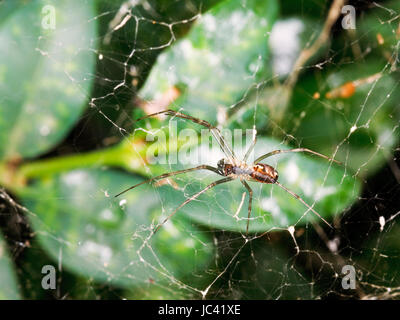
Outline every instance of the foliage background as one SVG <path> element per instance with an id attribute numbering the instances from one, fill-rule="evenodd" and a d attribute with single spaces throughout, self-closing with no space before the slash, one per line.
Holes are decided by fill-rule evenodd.
<path id="1" fill-rule="evenodd" d="M 351 1 L 357 12 L 357 29 L 348 31 L 341 27 L 341 14 L 328 32 L 329 36 L 302 65 L 295 65 L 296 60 L 316 43 L 324 30 L 332 1 L 224 0 L 194 1 L 37 1 L 0 1 L 0 177 L 1 191 L 0 224 L 0 298 L 9 299 L 110 299 L 121 298 L 144 299 L 189 298 L 246 299 L 389 298 L 396 298 L 399 286 L 399 243 L 396 220 L 400 205 L 398 64 L 400 7 L 397 1 Z M 257 154 L 263 154 L 272 149 L 302 146 L 335 157 L 344 163 L 342 168 L 306 155 L 283 156 L 271 163 L 278 166 L 281 182 L 302 196 L 335 226 L 333 231 L 309 214 L 303 218 L 304 206 L 279 190 L 256 186 L 250 242 L 244 239 L 245 221 L 232 219 L 243 193 L 239 182 L 209 193 L 177 214 L 166 228 L 151 237 L 151 226 L 187 198 L 216 177 L 199 173 L 176 178 L 177 187 L 148 185 L 127 194 L 122 202 L 112 196 L 127 187 L 164 171 L 179 169 L 181 165 L 150 165 L 144 160 L 149 144 L 144 143 L 145 132 L 161 128 L 167 132 L 169 121 L 156 119 L 139 124 L 134 121 L 150 108 L 171 107 L 230 129 L 258 128 Z M 57 290 L 44 291 L 41 287 L 41 267 L 47 264 L 57 266 Z M 347 264 L 354 265 L 358 274 L 357 289 L 348 291 L 341 289 L 341 267 Z M 48 30 L 42 28 L 43 8 L 48 3 L 56 8 L 56 29 Z M 218 149 L 204 156 L 214 166 Z M 296 68 L 285 71 L 278 68 L 281 60 Z M 179 120 L 179 129 L 199 127 Z M 171 92 L 177 94 L 170 102 L 165 96 Z M 248 215 L 244 205 L 238 217 Z M 276 32 L 278 47 L 270 40 Z M 290 225 L 296 226 L 293 236 L 288 231 Z M 293 180 L 293 167 L 300 176 Z M 291 34 L 285 43 L 285 31 Z M 321 195 L 320 189 L 331 191 Z"/>

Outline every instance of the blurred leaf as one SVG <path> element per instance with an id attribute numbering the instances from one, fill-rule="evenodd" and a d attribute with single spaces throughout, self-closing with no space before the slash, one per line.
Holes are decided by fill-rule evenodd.
<path id="1" fill-rule="evenodd" d="M 16 11 L 22 4 L 23 6 L 23 1 L 19 0 L 9 0 L 5 1 L 0 1 L 0 25 L 7 21 L 7 18 L 11 16 L 15 10 Z"/>
<path id="2" fill-rule="evenodd" d="M 378 169 L 386 161 L 386 157 L 391 153 L 398 140 L 398 134 L 395 129 L 400 118 L 400 113 L 397 106 L 399 98 L 398 82 L 391 75 L 387 74 L 389 66 L 371 60 L 367 63 L 338 66 L 329 72 L 303 78 L 295 89 L 289 121 L 288 127 L 292 135 L 305 146 L 316 151 L 327 154 L 335 152 L 334 146 L 338 147 L 338 160 L 345 162 L 350 170 L 362 176 L 370 175 Z M 365 82 L 356 87 L 353 95 L 331 99 L 326 98 L 326 93 L 331 92 L 347 83 L 360 80 Z M 311 98 L 315 92 L 320 92 L 321 97 L 317 99 Z M 378 76 L 374 81 L 366 81 L 369 77 Z M 316 80 L 321 78 L 326 79 L 321 83 Z M 382 71 L 382 76 L 377 75 Z"/>
<path id="3" fill-rule="evenodd" d="M 107 137 L 115 138 L 115 123 L 128 130 L 132 123 L 131 113 L 133 105 L 131 100 L 146 79 L 158 55 L 169 46 L 168 43 L 173 39 L 179 39 L 186 35 L 198 14 L 204 12 L 221 0 L 179 0 L 175 1 L 165 0 L 139 0 L 135 1 L 117 0 L 96 0 L 99 43 L 98 52 L 102 58 L 97 61 L 95 86 L 91 93 L 97 107 L 101 107 L 102 113 L 93 115 L 93 112 L 88 111 L 91 115 L 90 127 L 96 127 L 96 134 L 91 140 L 93 146 L 102 145 Z M 119 85 L 123 83 L 127 85 Z"/>
<path id="4" fill-rule="evenodd" d="M 392 50 L 399 46 L 398 45 L 400 37 L 399 19 L 400 3 L 398 0 L 387 1 L 370 9 L 357 23 L 357 27 L 356 31 L 358 36 L 361 38 L 357 41 L 363 48 L 376 49 L 382 49 L 384 58 L 388 60 L 393 53 L 397 52 Z M 395 56 L 391 57 L 394 61 Z"/>
<path id="5" fill-rule="evenodd" d="M 283 16 L 297 15 L 303 18 L 311 17 L 314 18 L 319 18 L 323 21 L 325 18 L 325 14 L 330 7 L 331 1 L 321 0 L 313 0 L 305 2 L 296 0 L 285 0 L 281 2 L 281 12 Z"/>
<path id="6" fill-rule="evenodd" d="M 246 98 L 238 103 L 238 107 L 231 112 L 229 119 L 229 128 L 251 128 L 254 124 L 259 132 L 271 132 L 270 126 L 275 127 L 285 121 L 286 115 L 286 111 L 290 103 L 291 92 L 292 90 L 284 81 L 292 71 L 295 63 L 299 57 L 302 50 L 307 49 L 319 35 L 319 31 L 322 27 L 322 23 L 315 18 L 294 16 L 282 19 L 279 19 L 275 22 L 268 40 L 271 53 L 271 57 L 269 61 L 273 74 L 272 78 L 259 84 L 257 90 L 248 95 Z M 328 50 L 328 45 L 324 45 L 311 57 L 307 61 L 307 65 L 319 60 Z"/>
<path id="7" fill-rule="evenodd" d="M 11 300 L 20 299 L 19 291 L 17 285 L 17 280 L 13 270 L 14 266 L 12 262 L 7 253 L 8 249 L 4 240 L 0 232 L 0 293 L 0 300 Z"/>
<path id="8" fill-rule="evenodd" d="M 371 292 L 372 288 L 375 296 L 370 298 L 375 299 L 383 299 L 398 298 L 398 288 L 400 285 L 400 255 L 399 226 L 395 224 L 396 220 L 393 220 L 394 223 L 387 221 L 380 233 L 375 234 L 375 236 L 369 238 L 363 245 L 359 255 L 354 256 L 354 262 L 358 275 L 358 285 L 365 286 L 366 292 Z M 369 284 L 374 284 L 371 289 Z M 377 226 L 380 221 L 376 221 Z M 395 290 L 388 290 L 392 288 Z"/>
<path id="9" fill-rule="evenodd" d="M 327 220 L 343 211 L 357 201 L 360 193 L 360 182 L 346 173 L 346 168 L 312 156 L 298 153 L 277 155 L 263 161 L 277 168 L 279 175 L 279 181 L 285 186 L 302 197 L 310 205 L 316 204 L 314 209 Z M 246 232 L 248 195 L 246 190 L 239 180 L 234 180 L 209 190 L 179 210 L 176 216 L 187 216 L 194 221 L 215 228 L 240 232 Z M 302 203 L 275 185 L 267 185 L 255 182 L 248 182 L 254 191 L 253 200 L 253 206 L 249 228 L 250 232 L 260 232 L 269 230 L 273 228 L 286 228 L 292 225 L 301 225 L 311 221 L 323 222 L 310 211 L 303 217 L 307 209 Z M 173 189 L 169 184 L 158 188 L 167 215 L 192 195 L 201 190 L 210 183 L 222 178 L 213 173 L 204 170 L 177 176 L 173 178 L 176 185 Z M 171 165 L 164 171 L 172 171 L 201 164 L 208 164 L 215 167 L 217 162 L 225 157 L 217 146 L 209 151 L 207 143 L 192 152 L 185 161 L 192 165 Z M 277 141 L 263 137 L 258 139 L 255 149 L 257 157 L 275 149 L 288 149 Z M 244 155 L 243 151 L 235 151 L 241 160 Z M 243 193 L 246 198 L 242 201 Z"/>
<path id="10" fill-rule="evenodd" d="M 234 299 L 250 299 L 283 300 L 287 299 L 296 300 L 300 300 L 319 299 L 329 289 L 323 290 L 328 286 L 332 287 L 335 283 L 335 275 L 331 265 L 319 259 L 319 251 L 314 251 L 317 247 L 316 243 L 312 244 L 310 250 L 306 250 L 296 253 L 295 248 L 296 245 L 288 232 L 275 232 L 251 241 L 251 246 L 246 247 L 240 254 L 237 260 L 240 261 L 235 268 L 234 274 L 231 276 L 230 286 L 235 288 L 236 284 L 231 282 L 238 281 L 237 285 L 240 285 L 240 290 L 228 290 L 232 294 L 227 298 Z M 306 227 L 295 230 L 301 234 L 305 232 L 306 236 L 310 236 Z M 301 236 L 296 234 L 296 241 L 301 241 Z"/>
<path id="11" fill-rule="evenodd" d="M 281 78 L 287 76 L 292 70 L 295 63 L 303 50 L 309 48 L 318 37 L 323 27 L 323 21 L 317 20 L 317 17 L 302 17 L 298 15 L 295 15 L 290 17 L 278 19 L 275 23 L 273 27 L 269 42 L 270 42 L 272 58 L 272 68 L 274 73 Z M 312 56 L 307 61 L 307 65 L 317 61 L 321 58 L 322 54 L 328 52 L 328 45 L 326 44 Z"/>
<path id="12" fill-rule="evenodd" d="M 86 106 L 84 103 L 88 98 L 94 64 L 94 56 L 93 52 L 96 27 L 95 13 L 93 9 L 93 1 L 58 1 L 53 7 L 56 13 L 55 30 L 42 28 L 42 21 L 47 22 L 48 12 L 42 12 L 42 7 L 53 2 L 43 1 L 30 1 L 12 14 L 0 27 L 0 158 L 9 159 L 24 157 L 33 157 L 41 154 L 62 140 L 77 120 Z"/>
<path id="13" fill-rule="evenodd" d="M 115 198 L 105 193 L 115 194 L 127 187 L 141 181 L 141 179 L 119 172 L 108 170 L 76 170 L 36 182 L 30 188 L 20 195 L 24 203 L 35 215 L 30 217 L 42 245 L 56 261 L 61 251 L 64 267 L 83 276 L 90 277 L 98 281 L 125 287 L 139 284 L 171 280 L 192 273 L 206 265 L 213 253 L 213 245 L 207 234 L 202 233 L 194 226 L 178 218 L 164 225 L 154 236 L 150 237 L 152 228 L 151 223 L 158 220 L 160 212 L 160 204 L 150 186 L 142 186 L 140 192 L 130 192 L 125 194 L 123 198 Z"/>
<path id="14" fill-rule="evenodd" d="M 276 17 L 278 6 L 276 0 L 270 0 L 261 2 L 252 0 L 243 1 L 239 0 L 230 0 L 223 2 L 201 16 L 198 21 L 193 27 L 187 37 L 179 41 L 159 57 L 140 93 L 142 99 L 153 100 L 160 97 L 172 87 L 178 87 L 181 91 L 181 96 L 176 102 L 177 106 L 184 108 L 186 112 L 194 116 L 215 122 L 218 107 L 227 107 L 234 104 L 243 97 L 247 90 L 271 73 L 267 61 L 269 57 L 268 46 L 268 34 Z"/>

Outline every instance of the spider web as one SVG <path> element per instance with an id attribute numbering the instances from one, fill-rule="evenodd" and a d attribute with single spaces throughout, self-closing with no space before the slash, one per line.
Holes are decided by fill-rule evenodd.
<path id="1" fill-rule="evenodd" d="M 179 99 L 169 99 L 167 95 L 150 97 L 146 85 L 167 52 L 175 46 L 185 45 L 185 38 L 198 23 L 210 28 L 223 28 L 208 12 L 211 2 L 130 0 L 115 5 L 102 1 L 97 15 L 82 23 L 100 22 L 99 37 L 93 40 L 90 49 L 98 59 L 96 71 L 84 80 L 96 82 L 91 92 L 81 92 L 88 97 L 89 108 L 65 141 L 47 158 L 71 149 L 78 155 L 123 142 L 140 163 L 134 175 L 116 172 L 121 179 L 119 190 L 98 184 L 84 194 L 73 193 L 73 189 L 90 176 L 80 169 L 61 175 L 59 180 L 69 186 L 70 194 L 60 198 L 67 203 L 77 199 L 99 216 L 108 216 L 103 205 L 116 206 L 128 217 L 129 206 L 142 196 L 135 223 L 128 223 L 116 240 L 132 248 L 132 256 L 115 255 L 101 240 L 82 243 L 72 237 L 65 238 L 26 202 L 13 200 L 5 190 L 1 191 L 4 230 L 19 274 L 25 274 L 35 268 L 30 260 L 39 253 L 47 255 L 41 262 L 56 265 L 58 272 L 56 298 L 109 298 L 162 299 L 166 298 L 263 299 L 313 299 L 328 298 L 386 299 L 397 298 L 400 286 L 398 269 L 400 246 L 396 235 L 400 210 L 399 127 L 399 105 L 393 100 L 398 90 L 399 10 L 392 7 L 393 2 L 350 2 L 357 10 L 357 29 L 344 31 L 340 24 L 343 14 L 331 19 L 331 8 L 344 2 L 336 1 L 312 6 L 325 13 L 313 21 L 304 2 L 295 13 L 285 6 L 265 38 L 271 51 L 264 62 L 272 67 L 272 73 L 266 78 L 252 77 L 247 83 L 233 103 L 226 105 L 218 104 L 213 111 L 182 106 Z M 181 175 L 133 190 L 115 201 L 111 196 L 143 178 L 190 167 L 169 161 L 162 165 L 148 163 L 134 139 L 167 131 L 172 123 L 177 124 L 177 132 L 186 127 L 200 132 L 202 127 L 182 119 L 164 119 L 160 122 L 148 120 L 137 123 L 134 117 L 168 107 L 211 122 L 221 128 L 249 130 L 236 151 L 241 160 L 256 131 L 258 139 L 252 158 L 275 149 L 306 147 L 339 159 L 344 164 L 337 185 L 356 197 L 329 220 L 333 231 L 301 204 L 292 204 L 298 211 L 294 221 L 276 199 L 294 200 L 274 186 L 251 183 L 254 193 L 255 208 L 265 208 L 271 215 L 254 212 L 249 224 L 265 223 L 269 226 L 246 235 L 243 227 L 246 223 L 248 195 L 238 180 L 209 190 L 175 215 L 155 235 L 152 229 L 186 199 L 220 177 L 204 171 Z M 278 169 L 285 182 L 302 169 L 303 158 L 316 160 L 321 178 L 315 193 L 331 187 L 329 178 L 336 166 L 331 162 L 295 154 L 273 157 L 266 162 Z M 71 253 L 62 252 L 61 246 L 74 247 L 78 255 L 93 254 L 92 267 L 100 261 L 99 275 L 78 274 L 79 264 Z M 194 165 L 207 164 L 215 166 L 224 155 L 214 140 L 212 152 L 198 151 Z M 352 265 L 356 272 L 356 290 L 347 290 L 342 288 L 342 267 Z M 193 246 L 186 260 L 171 261 L 168 254 Z M 41 297 L 30 289 L 33 281 L 25 276 L 20 288 L 27 297 Z M 353 95 L 340 86 L 351 81 L 358 96 L 349 111 L 348 99 Z M 295 192 L 306 197 L 310 205 L 317 206 L 317 198 L 307 197 L 307 183 L 300 184 Z M 344 189 L 347 179 L 357 179 L 361 187 L 359 195 L 355 189 Z M 322 127 L 328 125 L 335 132 L 324 139 Z M 178 66 L 165 58 L 163 69 L 172 70 Z M 59 245 L 47 248 L 37 237 Z M 234 220 L 231 227 L 224 229 L 225 218 Z M 117 259 L 122 268 L 111 268 Z M 79 87 L 79 80 L 71 77 L 71 82 Z M 139 211 L 150 214 L 146 221 Z M 376 28 L 385 25 L 386 34 Z M 165 85 L 170 88 L 177 84 L 172 81 Z M 46 201 L 47 195 L 34 195 Z M 252 2 L 241 1 L 244 8 Z M 117 170 L 108 166 L 99 170 Z M 200 210 L 204 214 L 199 218 L 195 216 Z M 262 136 L 272 140 L 263 143 Z M 324 38 L 328 33 L 335 39 Z"/>

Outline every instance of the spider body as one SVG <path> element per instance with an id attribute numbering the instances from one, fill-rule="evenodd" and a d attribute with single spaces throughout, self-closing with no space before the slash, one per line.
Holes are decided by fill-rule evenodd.
<path id="1" fill-rule="evenodd" d="M 218 185 L 238 179 L 248 191 L 249 198 L 246 234 L 248 233 L 252 205 L 253 191 L 246 181 L 254 181 L 266 184 L 274 184 L 284 190 L 302 203 L 325 223 L 332 228 L 330 224 L 315 211 L 312 206 L 308 205 L 300 196 L 283 186 L 278 180 L 278 173 L 272 166 L 260 162 L 271 156 L 284 153 L 299 152 L 307 152 L 318 156 L 327 160 L 341 164 L 340 162 L 321 154 L 306 148 L 301 148 L 282 150 L 275 150 L 258 157 L 251 165 L 246 162 L 252 151 L 256 143 L 256 137 L 254 136 L 253 143 L 247 151 L 243 160 L 239 160 L 235 155 L 232 149 L 227 143 L 218 128 L 203 120 L 195 118 L 189 115 L 171 110 L 165 110 L 145 116 L 137 120 L 137 121 L 162 114 L 189 120 L 209 129 L 227 158 L 219 161 L 217 167 L 210 166 L 205 164 L 195 167 L 162 174 L 162 175 L 143 181 L 121 192 L 114 197 L 117 197 L 125 192 L 143 184 L 181 174 L 201 170 L 207 170 L 224 177 L 210 184 L 200 191 L 188 198 L 158 225 L 154 232 L 155 232 L 175 214 L 180 209 L 191 201 L 196 199 L 202 194 L 208 190 Z"/>
<path id="2" fill-rule="evenodd" d="M 261 183 L 272 184 L 278 181 L 278 172 L 271 166 L 266 164 L 258 163 L 250 165 L 242 161 L 235 161 L 234 164 L 229 163 L 226 159 L 221 159 L 218 163 L 218 168 L 222 175 L 238 179 L 245 180 L 256 181 Z"/>

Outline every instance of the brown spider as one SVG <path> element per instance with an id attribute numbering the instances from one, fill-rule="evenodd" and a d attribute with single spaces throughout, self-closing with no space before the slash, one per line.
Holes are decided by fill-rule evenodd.
<path id="1" fill-rule="evenodd" d="M 155 228 L 155 233 L 163 225 L 180 209 L 188 203 L 195 199 L 208 190 L 220 184 L 239 179 L 249 193 L 248 214 L 246 233 L 248 233 L 249 222 L 252 208 L 253 191 L 246 181 L 246 180 L 269 184 L 275 184 L 290 194 L 301 202 L 325 223 L 332 228 L 330 224 L 298 195 L 287 188 L 278 182 L 278 172 L 271 166 L 260 162 L 265 159 L 276 154 L 294 152 L 308 152 L 334 162 L 341 164 L 341 162 L 306 148 L 300 148 L 285 150 L 275 150 L 263 155 L 258 158 L 251 164 L 246 163 L 246 162 L 256 143 L 256 138 L 254 138 L 242 161 L 237 158 L 232 150 L 223 137 L 219 129 L 213 126 L 208 122 L 182 113 L 171 110 L 166 110 L 148 115 L 138 119 L 138 121 L 154 116 L 163 114 L 184 119 L 188 119 L 209 129 L 223 151 L 227 158 L 221 159 L 218 163 L 217 168 L 207 165 L 200 165 L 195 167 L 163 174 L 144 181 L 132 186 L 116 195 L 116 197 L 143 184 L 173 176 L 180 174 L 198 170 L 208 170 L 225 177 L 210 184 L 200 191 L 190 197 L 179 206 Z"/>

